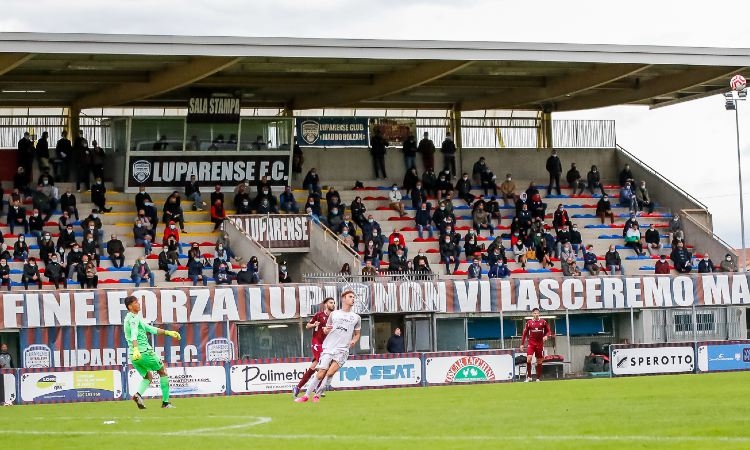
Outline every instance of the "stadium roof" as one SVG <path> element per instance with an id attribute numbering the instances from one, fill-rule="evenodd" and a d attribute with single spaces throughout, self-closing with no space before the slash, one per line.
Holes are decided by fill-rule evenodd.
<path id="1" fill-rule="evenodd" d="M 533 43 L 220 37 L 21 33 L 1 33 L 0 38 L 0 106 L 40 107 L 44 106 L 88 108 L 118 106 L 185 107 L 192 88 L 239 93 L 244 107 L 278 107 L 296 109 L 345 107 L 352 108 L 447 109 L 473 110 L 494 109 L 517 109 L 567 111 L 625 104 L 659 107 L 728 91 L 728 79 L 737 72 L 750 76 L 750 49 Z"/>

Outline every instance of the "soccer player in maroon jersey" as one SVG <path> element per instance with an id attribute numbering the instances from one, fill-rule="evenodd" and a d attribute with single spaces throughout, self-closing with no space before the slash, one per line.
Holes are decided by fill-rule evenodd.
<path id="1" fill-rule="evenodd" d="M 313 356 L 311 364 L 300 380 L 297 386 L 293 387 L 293 396 L 296 398 L 302 388 L 309 380 L 314 373 L 322 351 L 322 345 L 325 338 L 324 328 L 328 320 L 329 315 L 335 308 L 336 304 L 334 298 L 328 297 L 322 303 L 320 311 L 316 313 L 306 325 L 306 329 L 313 329 L 311 344 Z"/>
<path id="2" fill-rule="evenodd" d="M 545 320 L 540 318 L 540 313 L 539 308 L 532 309 L 532 319 L 527 322 L 522 334 L 520 349 L 523 353 L 525 340 L 528 336 L 528 347 L 526 351 L 527 356 L 526 371 L 526 382 L 531 381 L 531 367 L 532 355 L 536 356 L 536 371 L 537 377 L 536 381 L 540 381 L 542 377 L 543 353 L 544 342 L 551 336 L 551 329 L 549 325 Z"/>

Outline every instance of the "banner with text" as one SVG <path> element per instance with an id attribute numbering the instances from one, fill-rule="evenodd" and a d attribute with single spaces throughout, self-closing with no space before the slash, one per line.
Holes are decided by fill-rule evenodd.
<path id="1" fill-rule="evenodd" d="M 292 358 L 290 363 L 285 360 L 258 360 L 234 361 L 229 370 L 231 392 L 237 394 L 257 393 L 290 392 L 298 383 L 310 364 L 309 360 Z"/>
<path id="2" fill-rule="evenodd" d="M 362 314 L 420 312 L 459 313 L 525 312 L 537 307 L 544 311 L 606 311 L 631 309 L 750 304 L 747 274 L 661 277 L 649 276 L 623 277 L 549 278 L 522 279 L 410 281 L 400 282 L 300 284 L 217 287 L 200 287 L 93 290 L 20 291 L 0 294 L 0 328 L 27 328 L 102 325 L 121 325 L 126 311 L 123 301 L 130 293 L 140 299 L 144 316 L 147 320 L 162 324 L 178 323 L 256 321 L 292 319 L 313 315 L 325 297 L 338 298 L 343 291 L 350 289 L 356 293 L 355 311 Z"/>
<path id="3" fill-rule="evenodd" d="M 296 117 L 296 134 L 298 138 L 298 145 L 303 146 L 328 147 L 363 147 L 368 146 L 367 124 L 369 120 L 365 117 L 355 117 L 334 116 L 330 117 Z"/>
<path id="4" fill-rule="evenodd" d="M 123 333 L 123 326 L 104 326 L 66 327 L 21 329 L 19 339 L 22 356 L 22 366 L 27 368 L 120 366 L 127 363 L 127 345 Z M 163 335 L 151 336 L 150 340 L 157 356 L 169 364 L 207 362 L 226 362 L 236 358 L 235 343 L 229 338 L 236 329 L 236 324 L 230 324 L 228 331 L 226 322 L 211 323 L 175 324 L 167 327 L 180 332 L 182 339 L 177 341 Z"/>
<path id="5" fill-rule="evenodd" d="M 222 395 L 226 393 L 226 371 L 223 365 L 209 366 L 179 366 L 167 367 L 167 374 L 169 378 L 170 392 L 171 396 Z M 146 397 L 162 397 L 159 375 L 154 372 L 151 383 L 142 396 Z M 143 378 L 132 366 L 128 371 L 128 388 L 130 393 L 136 392 Z"/>
<path id="6" fill-rule="evenodd" d="M 514 374 L 514 360 L 512 351 L 479 352 L 462 352 L 447 356 L 443 353 L 425 353 L 426 384 L 446 384 L 511 381 Z"/>
<path id="7" fill-rule="evenodd" d="M 22 402 L 60 402 L 110 400 L 119 399 L 123 396 L 122 375 L 119 370 L 61 371 L 28 372 L 22 369 L 20 376 L 20 398 Z"/>
<path id="8" fill-rule="evenodd" d="M 382 137 L 392 146 L 400 147 L 409 135 L 415 135 L 417 130 L 416 118 L 369 118 L 369 126 L 370 136 L 374 135 L 376 130 L 380 131 Z M 419 138 L 415 136 L 417 143 Z"/>
<path id="9" fill-rule="evenodd" d="M 242 231 L 269 249 L 306 249 L 310 247 L 309 222 L 309 216 L 305 215 L 232 215 L 227 218 L 232 222 Z"/>
<path id="10" fill-rule="evenodd" d="M 241 104 L 241 100 L 238 96 L 221 93 L 193 93 L 188 101 L 186 123 L 204 123 L 208 124 L 217 123 L 231 123 L 238 124 L 240 120 Z"/>
<path id="11" fill-rule="evenodd" d="M 288 184 L 290 156 L 288 152 L 279 152 L 271 154 L 246 153 L 224 154 L 217 154 L 213 152 L 196 153 L 165 154 L 159 153 L 130 155 L 128 161 L 127 187 L 137 187 L 142 184 L 148 187 L 161 187 L 174 188 L 181 185 L 193 175 L 202 186 L 212 186 L 216 184 L 231 185 L 246 181 L 253 185 L 265 175 L 272 186 L 284 186 Z"/>
<path id="12" fill-rule="evenodd" d="M 699 343 L 697 352 L 698 370 L 702 372 L 727 371 L 750 370 L 750 341 L 728 341 L 726 342 L 715 342 Z"/>
<path id="13" fill-rule="evenodd" d="M 612 346 L 610 363 L 613 375 L 644 375 L 669 374 L 693 372 L 695 368 L 694 351 L 692 344 L 668 344 L 666 345 L 654 345 Z"/>

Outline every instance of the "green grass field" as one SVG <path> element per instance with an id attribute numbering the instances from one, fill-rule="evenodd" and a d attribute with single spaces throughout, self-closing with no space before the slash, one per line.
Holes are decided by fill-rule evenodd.
<path id="1" fill-rule="evenodd" d="M 147 400 L 148 409 L 140 412 L 132 401 L 24 406 L 0 408 L 0 443 L 3 448 L 59 449 L 64 448 L 168 448 L 172 449 L 297 448 L 430 448 L 470 449 L 545 448 L 567 449 L 604 448 L 750 449 L 750 373 L 729 373 L 723 374 L 644 377 L 400 389 L 332 392 L 319 403 L 295 404 L 290 394 L 181 399 L 172 399 L 177 409 L 162 410 L 158 399 Z"/>

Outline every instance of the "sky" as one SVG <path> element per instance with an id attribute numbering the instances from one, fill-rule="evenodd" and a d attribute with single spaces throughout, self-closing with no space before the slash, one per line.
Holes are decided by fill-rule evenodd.
<path id="1" fill-rule="evenodd" d="M 736 1 L 692 2 L 632 0 L 626 3 L 609 4 L 601 1 L 558 1 L 538 0 L 531 2 L 496 0 L 384 0 L 367 2 L 351 0 L 320 0 L 313 2 L 297 0 L 254 1 L 228 0 L 197 1 L 191 0 L 131 0 L 119 2 L 84 0 L 3 0 L 3 13 L 0 17 L 0 32 L 103 33 L 222 36 L 352 38 L 422 40 L 479 40 L 505 42 L 536 42 L 717 47 L 750 47 L 750 28 L 740 24 L 743 14 Z M 644 107 L 624 106 L 556 114 L 552 118 L 616 119 L 617 143 L 646 162 L 664 176 L 707 205 L 713 216 L 715 233 L 733 246 L 739 247 L 741 242 L 734 113 L 725 110 L 722 96 L 716 96 L 654 110 Z M 750 102 L 740 105 L 740 132 L 745 202 L 750 210 Z"/>

